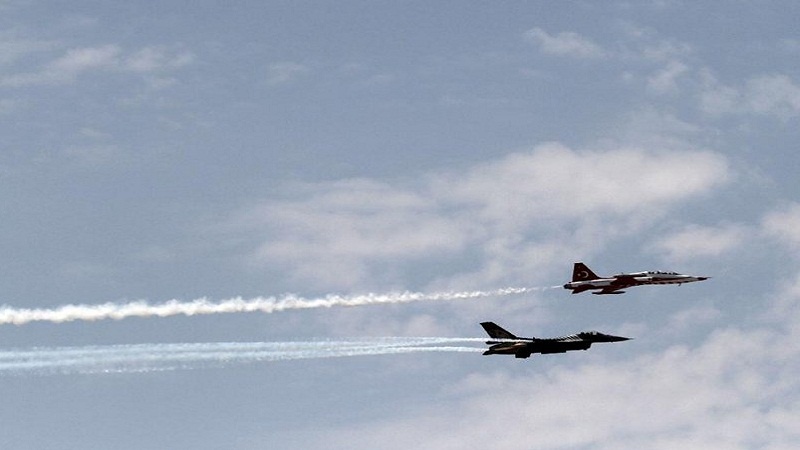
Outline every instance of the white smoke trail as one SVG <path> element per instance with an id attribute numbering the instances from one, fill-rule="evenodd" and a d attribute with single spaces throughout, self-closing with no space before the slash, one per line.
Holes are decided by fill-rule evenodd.
<path id="1" fill-rule="evenodd" d="M 135 301 L 127 303 L 81 304 L 66 305 L 51 309 L 42 308 L 38 309 L 16 308 L 9 306 L 0 306 L 0 325 L 5 324 L 23 325 L 31 322 L 40 321 L 59 323 L 73 321 L 94 321 L 108 319 L 118 320 L 130 317 L 164 317 L 178 315 L 194 315 L 245 312 L 273 313 L 288 310 L 326 308 L 338 306 L 356 306 L 376 304 L 389 304 L 422 301 L 438 301 L 472 299 L 523 294 L 544 288 L 516 288 L 512 287 L 487 291 L 444 292 L 427 294 L 416 292 L 408 292 L 384 294 L 371 294 L 349 296 L 331 295 L 314 299 L 307 299 L 293 295 L 288 295 L 281 297 L 259 297 L 248 299 L 238 297 L 215 302 L 203 297 L 189 301 L 171 300 L 161 304 L 150 304 L 145 301 Z"/>
<path id="2" fill-rule="evenodd" d="M 483 341 L 475 338 L 377 338 L 371 339 L 328 341 L 293 342 L 211 343 L 170 344 L 148 344 L 24 349 L 0 351 L 0 375 L 45 374 L 146 372 L 209 367 L 222 367 L 234 364 L 288 360 L 428 352 L 479 352 L 483 348 L 448 345 L 457 343 Z"/>

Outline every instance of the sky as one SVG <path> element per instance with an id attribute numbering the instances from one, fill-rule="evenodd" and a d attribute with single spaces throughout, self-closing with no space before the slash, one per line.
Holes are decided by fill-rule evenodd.
<path id="1" fill-rule="evenodd" d="M 89 305 L 262 299 L 268 303 L 295 296 L 311 302 L 333 295 L 352 300 L 375 295 L 489 293 L 466 298 L 265 311 L 0 324 L 0 447 L 12 449 L 252 449 L 275 448 L 332 449 L 626 449 L 630 448 L 791 449 L 800 446 L 800 183 L 797 176 L 800 109 L 800 8 L 793 2 L 610 1 L 604 2 L 345 1 L 135 2 L 0 0 L 0 305 L 13 310 Z M 519 360 L 501 355 L 483 356 L 481 321 L 493 321 L 521 336 L 553 337 L 591 329 L 635 339 L 575 352 Z M 632 288 L 617 296 L 571 295 L 562 288 L 578 260 L 602 274 L 661 269 L 713 277 L 700 284 Z M 427 337 L 431 352 L 404 347 Z M 528 288 L 521 294 L 489 295 L 504 288 Z"/>

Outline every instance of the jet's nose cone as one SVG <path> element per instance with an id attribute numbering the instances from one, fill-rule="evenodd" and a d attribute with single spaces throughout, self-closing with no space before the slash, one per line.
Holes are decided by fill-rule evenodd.
<path id="1" fill-rule="evenodd" d="M 698 277 L 696 278 L 700 281 L 704 281 L 712 277 Z"/>
<path id="2" fill-rule="evenodd" d="M 620 336 L 606 335 L 605 334 L 601 336 L 598 336 L 598 341 L 601 342 L 618 342 L 630 340 L 633 338 L 624 337 Z"/>
<path id="3" fill-rule="evenodd" d="M 587 340 L 594 342 L 617 342 L 631 340 L 632 338 L 610 335 L 602 333 L 596 332 L 587 332 L 589 333 L 584 333 L 582 337 Z"/>
<path id="4" fill-rule="evenodd" d="M 606 342 L 620 342 L 629 340 L 633 339 L 631 338 L 626 337 L 609 335 L 605 335 L 603 340 Z"/>

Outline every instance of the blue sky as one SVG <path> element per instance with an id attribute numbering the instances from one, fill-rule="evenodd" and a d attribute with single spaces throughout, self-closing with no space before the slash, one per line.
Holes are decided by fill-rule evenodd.
<path id="1" fill-rule="evenodd" d="M 107 373 L 3 373 L 3 448 L 503 448 L 797 448 L 800 401 L 797 392 L 800 208 L 797 174 L 800 101 L 798 9 L 792 2 L 456 2 L 160 2 L 146 5 L 83 1 L 70 2 L 0 1 L 0 139 L 0 303 L 16 308 L 54 308 L 63 305 L 271 296 L 456 291 L 561 285 L 579 259 L 601 274 L 654 269 L 713 276 L 710 281 L 678 287 L 638 288 L 611 299 L 547 288 L 517 296 L 309 310 L 1 326 L 3 348 L 274 341 L 402 336 L 481 337 L 480 321 L 492 320 L 521 335 L 556 336 L 588 329 L 635 337 L 634 341 L 523 361 L 453 352 L 197 365 L 184 370 Z"/>

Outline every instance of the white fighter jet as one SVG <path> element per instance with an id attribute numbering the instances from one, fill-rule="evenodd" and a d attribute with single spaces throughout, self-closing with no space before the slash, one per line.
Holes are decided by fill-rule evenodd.
<path id="1" fill-rule="evenodd" d="M 572 281 L 562 286 L 575 294 L 590 290 L 600 290 L 592 293 L 597 295 L 610 294 L 620 294 L 624 293 L 623 289 L 634 286 L 670 284 L 680 284 L 705 280 L 710 277 L 685 275 L 673 272 L 650 271 L 618 274 L 610 277 L 602 277 L 597 275 L 582 262 L 575 262 L 573 272 Z"/>

